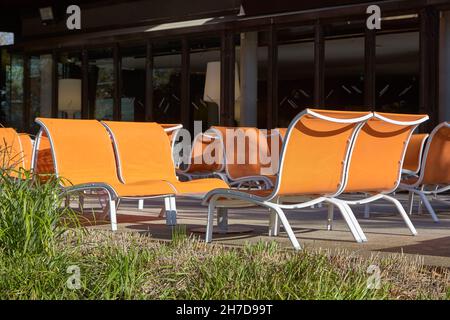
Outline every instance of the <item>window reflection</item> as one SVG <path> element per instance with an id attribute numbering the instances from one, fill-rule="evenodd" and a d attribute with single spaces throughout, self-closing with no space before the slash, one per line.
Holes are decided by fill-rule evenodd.
<path id="1" fill-rule="evenodd" d="M 89 50 L 89 99 L 89 112 L 90 118 L 93 118 L 101 120 L 113 120 L 114 94 L 114 68 L 112 54 L 112 49 Z"/>
<path id="2" fill-rule="evenodd" d="M 180 99 L 181 91 L 181 41 L 168 41 L 166 42 L 159 42 L 154 45 L 153 50 L 154 67 L 153 72 L 153 103 L 154 121 L 161 123 L 181 123 L 181 113 Z"/>
<path id="3" fill-rule="evenodd" d="M 81 85 L 82 79 L 81 56 L 81 52 L 65 52 L 59 54 L 57 62 L 58 82 L 58 98 L 57 102 L 58 106 L 58 117 L 63 118 L 81 118 Z"/>
<path id="4" fill-rule="evenodd" d="M 135 47 L 129 47 L 121 48 L 121 120 L 126 121 L 144 121 L 145 109 L 145 64 L 146 50 L 145 46 L 139 46 Z"/>
<path id="5" fill-rule="evenodd" d="M 52 117 L 52 112 L 51 108 L 52 104 L 52 68 L 53 60 L 51 54 L 45 54 L 41 55 L 36 55 L 30 56 L 29 64 L 30 70 L 30 103 L 31 107 L 30 114 L 30 129 L 31 133 L 36 133 L 40 127 L 35 122 L 35 117 Z"/>

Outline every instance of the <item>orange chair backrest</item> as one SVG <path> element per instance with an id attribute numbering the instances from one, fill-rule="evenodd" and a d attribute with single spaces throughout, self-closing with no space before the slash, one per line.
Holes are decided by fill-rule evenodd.
<path id="1" fill-rule="evenodd" d="M 37 147 L 36 159 L 34 159 L 35 163 L 34 164 L 34 171 L 38 174 L 44 175 L 51 174 L 55 174 L 55 170 L 53 160 L 52 152 L 50 142 L 47 136 L 45 131 L 42 131 L 41 135 L 39 139 L 39 144 Z"/>
<path id="2" fill-rule="evenodd" d="M 111 140 L 106 130 L 101 123 L 95 120 L 58 119 L 50 118 L 37 118 L 36 122 L 41 125 L 50 140 L 52 153 L 55 160 L 55 173 L 60 177 L 64 178 L 74 185 L 86 183 L 119 183 L 114 152 Z"/>
<path id="3" fill-rule="evenodd" d="M 19 136 L 16 131 L 12 128 L 0 128 L 0 167 L 6 170 L 11 170 L 10 175 L 17 176 L 16 171 L 20 169 L 25 167 L 24 155 Z"/>
<path id="4" fill-rule="evenodd" d="M 159 125 L 162 127 L 168 136 L 171 143 L 173 143 L 174 138 L 175 139 L 178 132 L 182 127 L 182 125 L 180 124 L 166 124 L 160 123 Z"/>
<path id="5" fill-rule="evenodd" d="M 262 175 L 262 170 L 266 165 L 261 163 L 261 154 L 267 157 L 270 155 L 267 137 L 261 133 L 259 129 L 251 127 L 227 127 L 213 126 L 212 128 L 218 131 L 221 137 L 222 144 L 225 152 L 225 165 L 227 174 L 231 179 L 235 179 L 243 177 Z"/>
<path id="6" fill-rule="evenodd" d="M 334 195 L 339 193 L 345 182 L 345 174 L 347 163 L 351 149 L 353 137 L 357 134 L 362 120 L 371 116 L 370 112 L 347 112 L 307 109 L 296 117 L 291 123 L 287 131 L 284 143 L 276 188 L 278 195 L 294 195 L 311 194 Z M 342 123 L 327 120 L 315 117 L 313 113 L 336 119 L 343 119 Z"/>
<path id="7" fill-rule="evenodd" d="M 422 180 L 422 184 L 450 184 L 450 122 L 443 122 L 436 127 L 430 135 L 425 151 L 421 174 L 423 174 Z"/>
<path id="8" fill-rule="evenodd" d="M 171 152 L 171 147 L 169 139 L 163 128 L 158 123 L 144 122 L 130 122 L 108 121 L 102 121 L 102 123 L 108 129 L 113 139 L 116 155 L 119 165 L 119 176 L 124 183 L 129 183 L 148 180 L 165 180 L 170 182 L 177 181 L 174 165 Z"/>
<path id="9" fill-rule="evenodd" d="M 356 140 L 353 148 L 348 175 L 348 179 L 345 192 L 391 192 L 396 189 L 400 181 L 402 165 L 407 146 L 411 135 L 418 124 L 407 124 L 416 122 L 420 123 L 427 120 L 428 116 L 422 115 L 390 114 L 386 113 L 374 113 L 389 120 L 398 122 L 398 124 L 391 123 L 375 117 L 366 122 Z"/>
<path id="10" fill-rule="evenodd" d="M 194 137 L 192 148 L 190 155 L 189 164 L 187 164 L 186 169 L 182 172 L 188 173 L 192 173 L 196 172 L 201 173 L 209 173 L 220 172 L 224 170 L 224 155 L 223 146 L 220 140 L 220 136 L 212 130 L 209 130 L 204 133 L 201 133 Z"/>
<path id="11" fill-rule="evenodd" d="M 28 171 L 29 170 L 31 169 L 31 165 L 33 149 L 33 143 L 31 138 L 29 134 L 24 133 L 20 133 L 19 136 L 20 141 L 23 152 L 23 161 L 24 169 Z"/>
<path id="12" fill-rule="evenodd" d="M 423 151 L 426 140 L 429 135 L 427 134 L 413 134 L 408 145 L 405 156 L 403 164 L 403 170 L 407 170 L 412 173 L 418 173 L 420 169 L 422 156 L 423 156 Z"/>

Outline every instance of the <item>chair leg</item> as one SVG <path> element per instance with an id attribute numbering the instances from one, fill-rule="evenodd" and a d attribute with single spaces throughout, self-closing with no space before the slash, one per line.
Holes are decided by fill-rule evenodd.
<path id="1" fill-rule="evenodd" d="M 399 212 L 406 224 L 412 234 L 413 235 L 417 235 L 417 232 L 409 217 L 405 211 L 403 207 L 400 202 L 396 199 L 392 197 L 385 195 L 384 194 L 383 198 L 388 201 L 392 202 L 397 208 Z"/>
<path id="2" fill-rule="evenodd" d="M 228 230 L 228 209 L 226 208 L 220 207 L 218 208 L 217 209 L 217 223 L 218 229 L 220 233 L 226 233 Z"/>
<path id="3" fill-rule="evenodd" d="M 426 196 L 426 195 L 419 191 L 416 193 L 418 193 L 421 199 L 431 216 L 434 222 L 439 222 L 439 220 L 435 212 Z"/>
<path id="4" fill-rule="evenodd" d="M 364 206 L 364 217 L 365 219 L 369 219 L 370 217 L 370 204 L 368 203 L 367 202 Z"/>
<path id="5" fill-rule="evenodd" d="M 327 226 L 327 230 L 330 231 L 332 230 L 334 217 L 334 205 L 330 203 L 329 205 L 328 203 L 328 211 Z"/>
<path id="6" fill-rule="evenodd" d="M 117 230 L 117 226 L 116 209 L 116 203 L 114 200 L 110 199 L 109 202 L 109 212 L 111 225 L 112 231 L 116 231 Z"/>
<path id="7" fill-rule="evenodd" d="M 214 217 L 215 205 L 215 200 L 212 199 L 209 203 L 208 208 L 207 225 L 205 237 L 205 242 L 209 243 L 212 242 L 213 230 Z"/>
<path id="8" fill-rule="evenodd" d="M 408 198 L 408 213 L 411 217 L 412 214 L 414 201 L 414 193 L 413 191 L 409 191 Z"/>
<path id="9" fill-rule="evenodd" d="M 138 201 L 138 210 L 142 211 L 144 208 L 144 201 L 145 200 L 141 199 L 139 200 Z"/>
<path id="10" fill-rule="evenodd" d="M 274 210 L 275 210 L 288 236 L 295 250 L 299 250 L 302 248 L 301 247 L 289 223 L 282 209 L 276 206 L 270 207 L 270 208 Z"/>
<path id="11" fill-rule="evenodd" d="M 269 209 L 270 214 L 269 231 L 269 236 L 278 236 L 280 229 L 280 225 L 277 213 L 273 209 Z"/>
<path id="12" fill-rule="evenodd" d="M 346 222 L 351 231 L 354 238 L 358 243 L 367 241 L 367 239 L 363 231 L 354 215 L 352 210 L 349 205 L 344 202 L 337 202 L 336 204 L 340 210 L 340 211 Z"/>
<path id="13" fill-rule="evenodd" d="M 166 225 L 171 226 L 175 226 L 177 223 L 177 213 L 176 206 L 175 197 L 171 196 L 169 197 L 164 198 L 165 206 L 166 221 Z"/>
<path id="14" fill-rule="evenodd" d="M 84 204 L 84 195 L 85 194 L 81 193 L 79 195 L 79 209 L 82 213 L 83 212 Z"/>

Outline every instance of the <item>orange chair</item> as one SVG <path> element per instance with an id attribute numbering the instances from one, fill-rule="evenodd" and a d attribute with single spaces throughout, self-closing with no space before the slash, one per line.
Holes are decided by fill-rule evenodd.
<path id="1" fill-rule="evenodd" d="M 32 167 L 35 173 L 39 175 L 43 179 L 45 180 L 47 176 L 55 174 L 55 170 L 50 142 L 47 136 L 45 131 L 41 131 L 40 138 L 36 140 L 34 147 L 36 151 L 33 152 Z"/>
<path id="2" fill-rule="evenodd" d="M 220 140 L 220 137 L 215 130 L 210 129 L 205 132 L 197 134 L 193 140 L 189 156 L 185 164 L 183 162 L 183 167 L 178 170 L 177 173 L 180 177 L 183 177 L 188 180 L 199 178 L 212 177 L 223 171 L 225 167 L 224 162 L 224 153 L 222 144 Z"/>
<path id="3" fill-rule="evenodd" d="M 250 127 L 227 127 L 213 126 L 212 129 L 217 131 L 223 146 L 225 163 L 225 173 L 218 173 L 224 181 L 227 181 L 232 186 L 242 187 L 247 185 L 251 187 L 254 186 L 261 188 L 269 189 L 273 187 L 278 169 L 278 155 L 276 155 L 274 162 L 271 156 L 271 148 L 269 145 L 269 135 L 256 128 Z M 262 159 L 263 155 L 267 159 L 263 163 Z M 279 142 L 277 140 L 272 142 Z"/>
<path id="4" fill-rule="evenodd" d="M 112 230 L 117 230 L 116 207 L 122 199 L 164 198 L 167 212 L 171 212 L 171 206 L 174 202 L 174 196 L 176 192 L 172 184 L 166 181 L 156 179 L 150 180 L 138 179 L 125 183 L 119 180 L 113 147 L 110 136 L 101 123 L 95 120 L 82 120 L 37 118 L 36 122 L 42 127 L 37 137 L 33 167 L 37 166 L 36 162 L 39 157 L 39 146 L 41 137 L 44 131 L 50 142 L 56 176 L 64 178 L 62 186 L 67 193 L 89 190 L 103 190 L 108 194 L 109 210 Z M 167 142 L 168 138 L 161 128 Z M 170 145 L 168 144 L 170 161 Z"/>
<path id="5" fill-rule="evenodd" d="M 402 174 L 410 176 L 415 176 L 420 172 L 421 162 L 423 154 L 425 143 L 429 135 L 427 134 L 413 134 L 408 145 L 403 163 Z"/>
<path id="6" fill-rule="evenodd" d="M 366 122 L 354 143 L 351 159 L 348 171 L 348 179 L 343 193 L 357 193 L 368 194 L 370 195 L 362 199 L 354 200 L 345 200 L 341 199 L 349 211 L 351 210 L 349 205 L 367 204 L 380 199 L 383 199 L 393 203 L 396 207 L 412 234 L 416 235 L 417 233 L 407 214 L 398 200 L 388 195 L 396 190 L 400 183 L 402 166 L 403 161 L 410 137 L 419 124 L 427 120 L 428 116 L 424 115 L 390 114 L 374 112 L 373 117 Z M 328 228 L 331 229 L 333 209 L 329 210 L 329 223 Z"/>
<path id="7" fill-rule="evenodd" d="M 26 157 L 23 150 L 21 140 L 18 135 L 16 131 L 12 128 L 0 128 L 0 167 L 8 172 L 9 176 L 18 177 L 18 173 L 21 168 L 26 168 Z"/>
<path id="8" fill-rule="evenodd" d="M 413 194 L 418 194 L 434 221 L 439 223 L 439 220 L 427 197 L 430 195 L 436 195 L 450 190 L 450 122 L 443 122 L 436 127 L 431 133 L 427 142 L 424 153 L 419 176 L 406 179 L 401 183 L 400 188 L 409 191 L 409 213 L 412 213 Z M 441 201 L 448 205 L 450 203 Z M 437 198 L 435 200 L 440 201 Z"/>
<path id="9" fill-rule="evenodd" d="M 279 169 L 275 185 L 272 190 L 231 190 L 223 189 L 213 190 L 204 197 L 204 204 L 208 204 L 208 213 L 206 242 L 212 242 L 212 232 L 215 207 L 223 208 L 240 206 L 245 207 L 257 205 L 268 208 L 271 212 L 269 235 L 278 235 L 278 218 L 283 225 L 294 248 L 301 248 L 283 211 L 285 209 L 296 209 L 308 207 L 319 203 L 326 202 L 337 206 L 349 227 L 352 234 L 357 242 L 363 242 L 365 238 L 364 234 L 352 212 L 347 210 L 340 200 L 334 199 L 345 189 L 346 179 L 346 173 L 352 149 L 353 142 L 358 135 L 362 126 L 373 114 L 367 112 L 345 112 L 305 109 L 290 123 L 282 150 Z"/>
<path id="10" fill-rule="evenodd" d="M 172 186 L 177 196 L 185 196 L 197 198 L 201 198 L 206 193 L 215 188 L 228 188 L 228 185 L 223 181 L 219 179 L 200 179 L 183 182 L 178 181 L 175 171 L 174 163 L 172 159 L 169 140 L 161 126 L 156 123 L 142 122 L 127 122 L 101 121 L 111 135 L 118 164 L 118 172 L 120 180 L 125 184 L 134 183 L 141 181 L 153 180 L 164 181 Z M 170 214 L 169 220 L 169 224 L 176 224 L 176 209 L 174 200 L 171 206 L 171 212 L 166 212 L 166 217 Z"/>
<path id="11" fill-rule="evenodd" d="M 19 136 L 20 141 L 22 150 L 23 152 L 23 161 L 24 169 L 28 171 L 31 169 L 32 158 L 33 150 L 33 142 L 29 134 L 25 133 L 20 133 Z"/>

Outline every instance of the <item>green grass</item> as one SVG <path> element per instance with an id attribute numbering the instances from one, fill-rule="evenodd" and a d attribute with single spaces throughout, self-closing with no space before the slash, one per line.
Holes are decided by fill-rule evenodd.
<path id="1" fill-rule="evenodd" d="M 0 253 L 0 299 L 417 299 L 449 299 L 449 274 L 443 270 L 425 268 L 419 261 L 412 261 L 404 257 L 381 257 L 362 258 L 343 252 L 333 255 L 326 251 L 313 251 L 305 250 L 301 252 L 284 251 L 275 243 L 249 245 L 241 249 L 226 248 L 216 245 L 208 245 L 195 239 L 178 237 L 176 242 L 161 243 L 153 241 L 148 237 L 129 233 L 117 234 L 101 231 L 92 231 L 86 234 L 67 233 L 55 254 L 51 257 L 44 254 L 29 255 Z M 378 265 L 382 271 L 380 289 L 367 289 L 367 267 L 372 264 Z M 74 264 L 80 268 L 81 289 L 69 289 L 66 283 L 70 275 L 66 269 Z"/>
<path id="2" fill-rule="evenodd" d="M 0 248 L 7 252 L 20 252 L 24 254 L 28 253 L 32 254 L 45 252 L 48 254 L 53 254 L 55 250 L 56 242 L 59 236 L 72 225 L 77 224 L 77 220 L 75 215 L 72 210 L 61 207 L 64 198 L 59 187 L 60 180 L 54 177 L 43 183 L 29 172 L 21 170 L 16 174 L 22 179 L 12 178 L 10 175 L 12 170 L 4 170 L 0 169 Z"/>
<path id="3" fill-rule="evenodd" d="M 275 242 L 249 245 L 242 248 L 226 248 L 219 245 L 209 245 L 188 236 L 185 225 L 173 228 L 171 242 L 155 242 L 149 235 L 92 230 L 88 231 L 79 227 L 74 211 L 63 207 L 64 196 L 61 192 L 58 179 L 51 178 L 44 184 L 28 172 L 21 172 L 22 179 L 10 178 L 5 170 L 0 175 L 0 299 L 419 299 L 450 299 L 450 277 L 447 270 L 425 268 L 420 261 L 413 261 L 402 256 L 362 258 L 344 251 L 336 252 L 303 250 L 299 252 L 282 250 Z M 366 269 L 371 265 L 377 265 L 381 271 L 381 285 L 379 289 L 370 289 L 366 286 L 369 275 Z M 78 276 L 73 270 L 80 270 Z"/>

